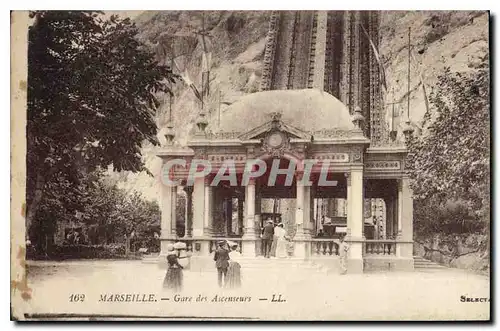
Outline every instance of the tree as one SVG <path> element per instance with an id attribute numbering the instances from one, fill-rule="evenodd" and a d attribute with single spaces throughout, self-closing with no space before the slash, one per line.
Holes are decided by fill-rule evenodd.
<path id="1" fill-rule="evenodd" d="M 487 228 L 489 219 L 490 179 L 490 89 L 488 64 L 486 56 L 474 69 L 463 73 L 447 70 L 440 77 L 430 99 L 435 119 L 428 112 L 423 119 L 426 131 L 422 136 L 410 141 L 408 163 L 412 180 L 412 186 L 416 200 L 415 215 L 417 228 L 431 232 L 439 230 L 462 231 L 457 229 L 478 231 L 477 224 L 481 224 L 483 230 Z M 440 224 L 432 224 L 438 220 Z"/>
<path id="2" fill-rule="evenodd" d="M 136 40 L 137 29 L 130 19 L 119 19 L 116 15 L 106 20 L 97 12 L 51 11 L 38 11 L 29 13 L 35 22 L 29 29 L 28 66 L 27 162 L 27 229 L 38 216 L 38 208 L 49 188 L 60 189 L 63 196 L 65 189 L 78 183 L 81 172 L 90 172 L 97 168 L 112 165 L 116 171 L 124 170 L 139 171 L 144 169 L 141 154 L 141 144 L 146 141 L 157 145 L 155 118 L 155 109 L 159 106 L 154 93 L 161 92 L 169 93 L 167 82 L 174 82 L 175 77 L 168 67 L 158 66 L 152 54 Z"/>

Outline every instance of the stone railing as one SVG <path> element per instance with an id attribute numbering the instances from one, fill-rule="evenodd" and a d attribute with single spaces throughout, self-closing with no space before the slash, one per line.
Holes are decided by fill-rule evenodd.
<path id="1" fill-rule="evenodd" d="M 396 252 L 397 240 L 386 240 L 380 239 L 382 240 L 365 240 L 363 243 L 363 252 L 365 256 L 395 256 Z"/>
<path id="2" fill-rule="evenodd" d="M 329 256 L 336 256 L 340 254 L 338 250 L 339 246 L 337 240 L 333 239 L 313 238 L 315 239 L 308 240 L 310 244 L 311 254 L 312 257 Z"/>

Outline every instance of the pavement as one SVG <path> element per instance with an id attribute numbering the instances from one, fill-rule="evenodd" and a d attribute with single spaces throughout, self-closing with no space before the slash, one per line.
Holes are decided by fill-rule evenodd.
<path id="1" fill-rule="evenodd" d="M 490 298 L 490 281 L 488 277 L 451 269 L 421 272 L 383 272 L 340 275 L 299 268 L 243 268 L 242 288 L 236 291 L 218 289 L 216 270 L 202 272 L 184 271 L 184 290 L 178 295 L 161 289 L 165 271 L 154 264 L 149 264 L 138 261 L 94 261 L 41 262 L 28 262 L 28 285 L 32 290 L 32 298 L 26 301 L 22 310 L 31 316 L 44 317 L 62 316 L 104 318 L 141 317 L 179 319 L 301 320 L 488 320 L 490 316 L 490 302 L 467 302 L 467 298 Z M 141 302 L 109 302 L 109 297 L 117 294 L 137 298 Z"/>

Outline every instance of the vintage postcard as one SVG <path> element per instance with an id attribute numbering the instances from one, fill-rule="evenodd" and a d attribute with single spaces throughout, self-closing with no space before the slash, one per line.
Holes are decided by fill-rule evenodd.
<path id="1" fill-rule="evenodd" d="M 489 13 L 485 11 L 306 11 L 15 11 L 11 13 L 12 162 L 11 185 L 11 320 L 136 320 L 343 321 L 490 321 L 490 78 Z"/>

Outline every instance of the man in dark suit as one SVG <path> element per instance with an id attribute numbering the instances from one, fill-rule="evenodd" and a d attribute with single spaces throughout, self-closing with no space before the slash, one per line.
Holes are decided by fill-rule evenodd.
<path id="1" fill-rule="evenodd" d="M 264 257 L 269 258 L 270 258 L 270 253 L 274 235 L 274 229 L 273 222 L 269 220 L 266 224 L 263 229 L 262 235 L 263 249 L 263 253 Z"/>
<path id="2" fill-rule="evenodd" d="M 218 273 L 218 284 L 221 288 L 223 283 L 222 279 L 224 278 L 224 285 L 226 281 L 227 270 L 229 266 L 229 252 L 224 248 L 225 243 L 224 241 L 220 241 L 219 243 L 218 241 L 218 247 L 215 252 L 214 259 Z"/>

